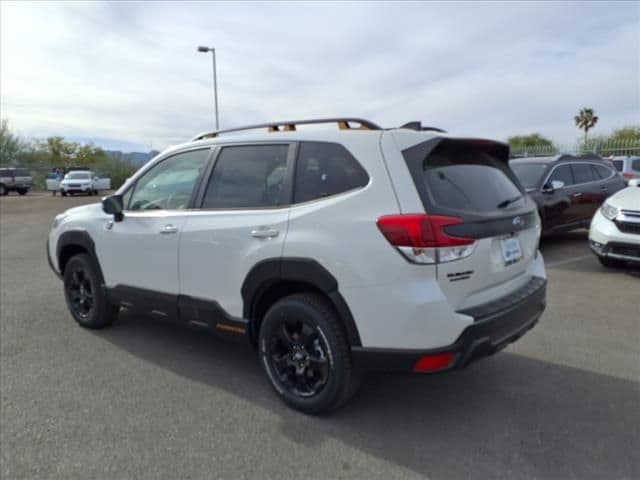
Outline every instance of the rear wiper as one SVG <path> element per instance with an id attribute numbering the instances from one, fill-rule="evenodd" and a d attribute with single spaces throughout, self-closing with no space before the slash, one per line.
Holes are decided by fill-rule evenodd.
<path id="1" fill-rule="evenodd" d="M 523 195 L 518 195 L 518 196 L 501 201 L 496 207 L 500 209 L 504 208 L 513 203 L 521 199 Z"/>

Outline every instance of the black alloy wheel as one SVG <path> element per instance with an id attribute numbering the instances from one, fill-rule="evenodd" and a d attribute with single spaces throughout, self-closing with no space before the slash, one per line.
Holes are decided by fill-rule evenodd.
<path id="1" fill-rule="evenodd" d="M 272 305 L 266 313 L 260 327 L 258 340 L 260 357 L 267 376 L 273 388 L 287 404 L 296 409 L 309 414 L 320 414 L 336 409 L 348 400 L 356 390 L 358 379 L 352 365 L 351 352 L 342 323 L 329 301 L 323 296 L 313 293 L 299 293 L 282 298 Z"/>
<path id="2" fill-rule="evenodd" d="M 91 278 L 86 268 L 82 265 L 75 266 L 71 272 L 71 278 L 67 286 L 67 290 L 71 306 L 73 313 L 85 319 L 89 317 L 95 305 L 95 297 L 94 295 L 95 287 L 92 283 Z"/>
<path id="3" fill-rule="evenodd" d="M 86 254 L 79 254 L 72 257 L 64 267 L 63 273 L 65 297 L 70 312 L 79 325 L 89 328 L 102 328 L 111 324 L 118 318 L 119 305 L 110 304 L 99 279 L 98 269 L 93 258 Z"/>
<path id="4" fill-rule="evenodd" d="M 279 383 L 294 394 L 301 397 L 308 397 L 318 394 L 326 384 L 329 376 L 330 368 L 328 354 L 329 348 L 320 331 L 306 321 L 298 319 L 283 319 L 279 328 L 274 331 L 269 341 L 268 352 L 270 365 Z"/>

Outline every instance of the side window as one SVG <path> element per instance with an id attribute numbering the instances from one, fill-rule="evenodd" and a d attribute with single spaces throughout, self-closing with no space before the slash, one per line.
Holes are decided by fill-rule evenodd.
<path id="1" fill-rule="evenodd" d="M 555 168 L 548 181 L 549 184 L 552 181 L 561 181 L 567 186 L 574 184 L 573 178 L 570 166 L 566 163 Z"/>
<path id="2" fill-rule="evenodd" d="M 128 210 L 133 211 L 165 209 L 183 209 L 187 208 L 198 179 L 205 168 L 209 154 L 209 149 L 203 149 L 176 154 L 158 163 L 137 180 L 130 195 Z M 126 192 L 125 199 L 130 194 Z"/>
<path id="3" fill-rule="evenodd" d="M 203 208 L 247 208 L 274 207 L 289 202 L 284 196 L 286 192 L 284 188 L 287 169 L 288 145 L 252 145 L 250 146 L 233 146 L 223 147 L 217 159 L 207 187 L 203 204 Z"/>
<path id="4" fill-rule="evenodd" d="M 335 143 L 313 142 L 304 142 L 300 144 L 296 167 L 294 197 L 294 203 L 299 203 L 337 194 L 358 188 L 366 186 L 369 180 L 367 173 L 345 147 Z"/>
<path id="5" fill-rule="evenodd" d="M 614 172 L 609 168 L 605 166 L 599 165 L 593 165 L 593 167 L 596 171 L 598 175 L 601 179 L 607 179 L 612 176 Z"/>
<path id="6" fill-rule="evenodd" d="M 586 183 L 594 181 L 594 174 L 591 168 L 590 164 L 584 163 L 577 163 L 571 165 L 572 170 L 575 183 L 578 184 Z"/>

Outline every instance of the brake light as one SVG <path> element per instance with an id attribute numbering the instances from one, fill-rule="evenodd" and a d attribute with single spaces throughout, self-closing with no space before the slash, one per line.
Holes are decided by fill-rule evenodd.
<path id="1" fill-rule="evenodd" d="M 630 172 L 625 172 L 622 174 L 625 180 L 629 180 L 633 178 L 634 178 L 634 174 Z"/>
<path id="2" fill-rule="evenodd" d="M 456 260 L 470 255 L 475 245 L 475 239 L 453 236 L 448 234 L 444 231 L 444 227 L 462 224 L 462 220 L 456 217 L 437 216 L 424 214 L 405 214 L 403 215 L 391 215 L 380 217 L 377 222 L 377 226 L 390 244 L 394 246 L 409 260 L 414 263 L 430 264 Z"/>
<path id="3" fill-rule="evenodd" d="M 424 356 L 419 359 L 414 366 L 414 372 L 436 372 L 450 367 L 455 357 L 455 352 L 445 352 L 441 353 Z"/>

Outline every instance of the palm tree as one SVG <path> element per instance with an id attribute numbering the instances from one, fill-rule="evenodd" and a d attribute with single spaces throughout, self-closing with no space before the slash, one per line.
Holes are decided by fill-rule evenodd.
<path id="1" fill-rule="evenodd" d="M 584 131 L 584 144 L 586 149 L 587 143 L 587 134 L 590 129 L 594 127 L 598 120 L 598 116 L 594 116 L 594 110 L 591 108 L 587 108 L 585 107 L 580 110 L 578 114 L 574 118 L 576 126 L 580 129 Z"/>

